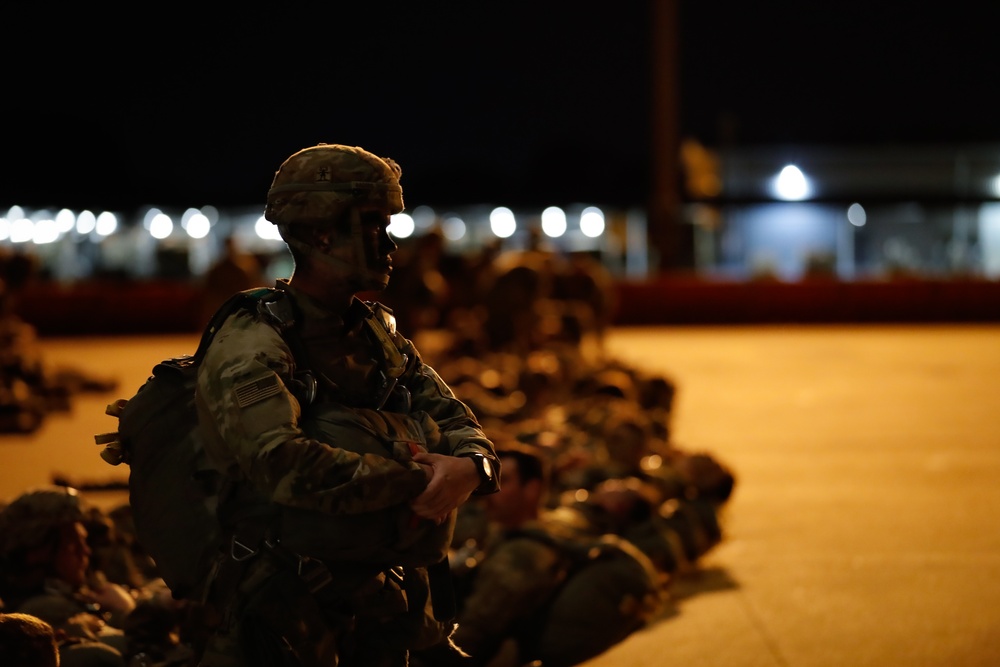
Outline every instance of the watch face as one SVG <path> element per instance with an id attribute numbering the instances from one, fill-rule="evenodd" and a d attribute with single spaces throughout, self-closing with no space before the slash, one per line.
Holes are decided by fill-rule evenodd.
<path id="1" fill-rule="evenodd" d="M 481 463 L 481 469 L 486 479 L 492 479 L 494 474 L 492 464 L 488 457 L 482 456 L 478 457 Z"/>

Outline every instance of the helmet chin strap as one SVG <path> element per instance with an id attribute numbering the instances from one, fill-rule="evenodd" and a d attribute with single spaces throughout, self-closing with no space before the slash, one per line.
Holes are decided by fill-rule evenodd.
<path id="1" fill-rule="evenodd" d="M 352 250 L 352 257 L 348 259 L 330 255 L 320 250 L 317 246 L 305 243 L 289 234 L 282 234 L 287 245 L 294 248 L 312 260 L 321 262 L 336 269 L 344 275 L 345 280 L 354 280 L 360 284 L 359 290 L 384 289 L 388 282 L 383 276 L 370 270 L 365 250 L 363 237 L 360 211 L 355 207 L 350 208 L 350 243 Z"/>

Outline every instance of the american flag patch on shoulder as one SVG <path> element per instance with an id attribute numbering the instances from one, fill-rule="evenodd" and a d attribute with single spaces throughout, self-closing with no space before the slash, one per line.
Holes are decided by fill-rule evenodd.
<path id="1" fill-rule="evenodd" d="M 270 376 L 265 378 L 248 382 L 241 385 L 235 388 L 235 394 L 238 406 L 241 408 L 245 408 L 269 397 L 279 394 L 281 390 L 276 376 Z"/>

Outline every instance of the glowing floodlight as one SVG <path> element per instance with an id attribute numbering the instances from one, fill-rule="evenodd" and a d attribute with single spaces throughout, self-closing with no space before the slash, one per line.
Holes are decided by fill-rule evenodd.
<path id="1" fill-rule="evenodd" d="M 492 210 L 489 217 L 490 221 L 491 229 L 496 236 L 500 238 L 509 238 L 516 230 L 516 222 L 514 214 L 509 208 L 503 207 L 498 207 Z"/>
<path id="2" fill-rule="evenodd" d="M 810 185 L 808 180 L 800 169 L 794 165 L 786 165 L 774 180 L 772 185 L 774 195 L 778 198 L 787 201 L 797 201 L 805 199 L 810 195 Z"/>
<path id="3" fill-rule="evenodd" d="M 547 208 L 542 212 L 541 219 L 541 224 L 543 232 L 548 236 L 552 238 L 556 238 L 561 236 L 566 232 L 567 226 L 567 221 L 565 212 L 560 207 L 552 206 Z"/>

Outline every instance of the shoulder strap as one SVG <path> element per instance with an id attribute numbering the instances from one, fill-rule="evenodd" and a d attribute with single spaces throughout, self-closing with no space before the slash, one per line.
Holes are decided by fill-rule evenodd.
<path id="1" fill-rule="evenodd" d="M 276 329 L 288 345 L 296 362 L 296 366 L 302 365 L 307 359 L 304 348 L 294 330 L 295 318 L 295 310 L 290 296 L 283 290 L 270 287 L 258 287 L 236 293 L 227 299 L 213 315 L 203 333 L 198 346 L 192 358 L 194 363 L 200 362 L 213 338 L 226 319 L 241 309 L 252 311 L 260 315 L 262 319 Z M 289 386 L 299 399 L 307 404 L 312 403 L 317 394 L 317 383 L 309 369 L 299 368 Z"/>
<path id="2" fill-rule="evenodd" d="M 212 316 L 204 330 L 198 346 L 193 356 L 196 361 L 200 361 L 218 330 L 228 317 L 240 309 L 249 309 L 251 305 L 259 302 L 270 295 L 284 294 L 275 288 L 261 287 L 238 292 L 227 299 Z"/>
<path id="3" fill-rule="evenodd" d="M 365 324 L 380 345 L 386 365 L 386 373 L 390 378 L 397 379 L 404 373 L 409 362 L 409 356 L 401 351 L 400 347 L 396 343 L 394 337 L 396 333 L 396 321 L 392 311 L 379 302 L 366 303 L 371 310 L 371 314 L 365 318 Z"/>

